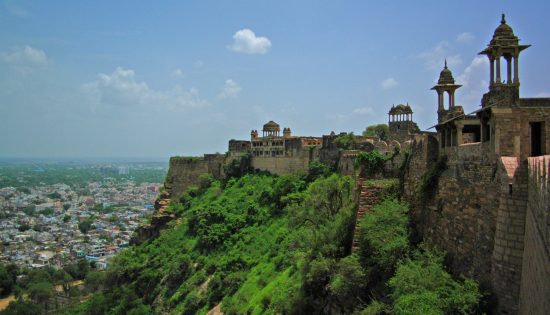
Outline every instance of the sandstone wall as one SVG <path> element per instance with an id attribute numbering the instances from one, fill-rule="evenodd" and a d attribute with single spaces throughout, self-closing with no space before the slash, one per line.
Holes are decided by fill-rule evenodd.
<path id="1" fill-rule="evenodd" d="M 443 172 L 439 178 L 439 182 L 434 198 L 430 200 L 421 200 L 416 203 L 414 211 L 417 227 L 423 239 L 427 239 L 438 247 L 447 251 L 451 260 L 451 266 L 456 275 L 462 274 L 473 277 L 488 285 L 490 284 L 491 263 L 498 201 L 498 179 L 496 175 L 497 169 L 494 162 L 473 160 L 450 162 L 447 170 Z M 421 180 L 414 180 L 415 185 L 409 184 L 406 189 L 415 189 L 407 192 L 407 195 L 416 197 Z M 423 175 L 422 168 L 420 167 L 412 171 L 417 174 L 413 178 L 419 178 Z"/>
<path id="2" fill-rule="evenodd" d="M 301 172 L 303 173 L 307 172 L 310 160 L 309 156 L 295 156 L 293 157 L 253 157 L 251 160 L 251 165 L 253 169 L 266 170 L 273 174 L 279 175 L 283 175 L 297 172 Z"/>
<path id="3" fill-rule="evenodd" d="M 411 202 L 413 218 L 420 238 L 428 240 L 438 247 L 447 251 L 452 269 L 456 276 L 462 274 L 473 277 L 481 282 L 482 286 L 492 290 L 496 299 L 496 312 L 500 314 L 515 314 L 519 313 L 526 314 L 542 314 L 550 308 L 550 195 L 548 183 L 550 156 L 545 157 L 529 158 L 529 164 L 518 157 L 498 157 L 490 152 L 490 143 L 475 143 L 447 149 L 448 167 L 440 176 L 435 195 L 431 200 L 421 200 L 418 189 L 422 176 L 429 168 L 434 155 L 426 148 L 426 138 L 413 141 L 409 166 L 404 178 L 404 195 Z"/>
<path id="4" fill-rule="evenodd" d="M 183 193 L 188 186 L 197 185 L 200 175 L 205 174 L 210 174 L 216 178 L 221 178 L 223 171 L 223 167 L 225 159 L 225 155 L 219 154 L 208 154 L 203 157 L 195 157 L 191 158 L 185 157 L 174 157 L 170 158 L 169 168 L 165 182 L 165 187 L 172 198 L 177 197 Z"/>
<path id="5" fill-rule="evenodd" d="M 527 205 L 527 161 L 522 162 L 516 157 L 500 157 L 498 166 L 500 182 L 497 187 L 496 195 L 498 196 L 496 227 L 494 238 L 494 247 L 491 262 L 492 266 L 491 273 L 493 290 L 498 300 L 497 313 L 502 314 L 517 314 L 519 310 L 519 299 L 524 241 L 525 212 Z"/>
<path id="6" fill-rule="evenodd" d="M 550 179 L 550 156 L 545 156 L 528 158 L 528 202 L 525 226 L 525 241 L 521 279 L 520 304 L 520 314 L 547 314 L 550 309 L 550 187 L 549 183 Z"/>
<path id="7" fill-rule="evenodd" d="M 416 198 L 420 184 L 422 175 L 426 172 L 429 167 L 434 163 L 437 158 L 438 151 L 437 150 L 438 146 L 437 141 L 432 135 L 417 135 L 409 147 L 409 160 L 405 175 L 403 179 L 405 198 L 412 202 Z"/>

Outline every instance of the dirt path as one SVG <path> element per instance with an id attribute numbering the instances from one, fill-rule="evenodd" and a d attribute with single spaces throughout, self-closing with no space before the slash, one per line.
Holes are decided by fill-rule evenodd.
<path id="1" fill-rule="evenodd" d="M 0 299 L 0 311 L 4 310 L 8 306 L 11 301 L 15 301 L 16 299 L 14 295 L 11 295 L 5 298 Z"/>

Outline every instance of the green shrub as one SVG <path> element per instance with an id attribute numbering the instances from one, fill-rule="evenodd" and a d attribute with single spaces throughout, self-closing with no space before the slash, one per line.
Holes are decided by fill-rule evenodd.
<path id="1" fill-rule="evenodd" d="M 369 152 L 360 152 L 355 159 L 355 168 L 360 170 L 361 176 L 373 176 L 382 173 L 384 169 L 384 166 L 388 158 L 376 150 Z"/>
<path id="2" fill-rule="evenodd" d="M 472 314 L 481 297 L 477 283 L 469 279 L 465 279 L 461 282 L 455 280 L 443 268 L 443 253 L 429 249 L 425 246 L 421 246 L 421 249 L 414 253 L 413 258 L 407 259 L 400 263 L 396 271 L 395 276 L 390 279 L 389 285 L 392 289 L 392 295 L 394 302 L 394 310 L 396 314 Z"/>
<path id="3" fill-rule="evenodd" d="M 335 138 L 334 142 L 339 149 L 346 150 L 350 150 L 355 148 L 357 142 L 356 137 L 353 132 L 349 132 L 351 133 L 344 133 L 339 135 Z"/>
<path id="4" fill-rule="evenodd" d="M 361 221 L 359 226 L 360 230 L 360 244 L 359 253 L 361 260 L 365 266 L 379 270 L 387 273 L 391 273 L 397 262 L 409 251 L 408 228 L 409 221 L 407 214 L 408 206 L 394 199 L 386 199 L 374 207 L 373 212 L 365 215 Z"/>
<path id="5" fill-rule="evenodd" d="M 320 160 L 316 159 L 312 161 L 311 161 L 308 166 L 308 172 L 306 177 L 306 181 L 311 182 L 320 177 L 325 177 L 329 176 L 332 172 L 329 166 L 323 163 Z"/>

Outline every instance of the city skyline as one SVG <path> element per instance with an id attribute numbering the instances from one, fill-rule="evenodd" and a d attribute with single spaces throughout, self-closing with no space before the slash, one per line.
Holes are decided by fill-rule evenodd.
<path id="1" fill-rule="evenodd" d="M 315 136 L 344 131 L 359 133 L 369 125 L 387 122 L 387 113 L 393 104 L 410 103 L 415 119 L 423 131 L 436 123 L 436 94 L 429 90 L 437 79 L 446 58 L 456 80 L 463 87 L 457 91 L 457 102 L 468 112 L 478 109 L 482 94 L 487 91 L 489 67 L 486 57 L 476 55 L 488 44 L 503 12 L 523 44 L 533 44 L 521 57 L 521 97 L 549 97 L 550 91 L 545 74 L 550 62 L 545 56 L 550 47 L 545 33 L 550 29 L 545 13 L 550 5 L 536 0 L 528 3 L 498 2 L 433 2 L 421 5 L 407 2 L 375 3 L 322 1 L 256 3 L 251 1 L 223 2 L 156 3 L 98 2 L 91 4 L 54 2 L 2 1 L 0 5 L 0 117 L 0 158 L 27 157 L 167 157 L 173 155 L 199 155 L 206 152 L 226 152 L 228 139 L 249 139 L 250 129 L 259 129 L 266 121 L 273 120 L 301 135 Z"/>

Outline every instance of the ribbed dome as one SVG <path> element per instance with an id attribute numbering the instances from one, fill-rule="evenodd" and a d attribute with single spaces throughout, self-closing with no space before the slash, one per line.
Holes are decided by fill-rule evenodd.
<path id="1" fill-rule="evenodd" d="M 389 112 L 390 115 L 405 114 L 411 114 L 413 113 L 411 108 L 408 104 L 406 105 L 400 104 L 396 106 L 392 106 L 392 107 Z"/>
<path id="2" fill-rule="evenodd" d="M 264 124 L 263 129 L 265 131 L 280 131 L 280 125 L 273 121 L 269 121 L 268 123 Z"/>
<path id="3" fill-rule="evenodd" d="M 438 80 L 438 84 L 454 84 L 455 82 L 454 78 L 453 77 L 452 72 L 448 69 L 446 59 L 445 62 L 444 68 L 440 73 L 439 79 Z"/>
<path id="4" fill-rule="evenodd" d="M 505 16 L 506 15 L 502 14 L 501 24 L 496 28 L 494 32 L 493 39 L 514 39 L 515 37 L 513 30 L 508 24 L 506 24 Z"/>

